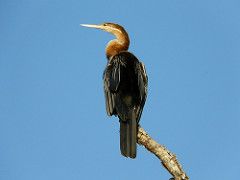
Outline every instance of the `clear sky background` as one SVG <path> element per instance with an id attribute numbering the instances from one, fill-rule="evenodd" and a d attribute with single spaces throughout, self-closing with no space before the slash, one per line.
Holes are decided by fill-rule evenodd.
<path id="1" fill-rule="evenodd" d="M 138 157 L 134 160 L 125 158 L 119 154 L 119 124 L 117 118 L 106 116 L 102 78 L 102 74 L 106 64 L 105 53 L 105 44 L 114 37 L 98 30 L 79 27 L 79 23 L 91 23 L 114 22 L 123 25 L 129 33 L 131 40 L 130 51 L 145 63 L 149 79 L 149 92 L 141 121 L 141 124 L 152 137 L 175 153 L 189 176 L 195 180 L 220 179 L 225 180 L 238 179 L 240 170 L 240 63 L 240 0 L 205 0 L 197 1 L 189 0 L 133 1 L 121 0 L 115 1 L 109 0 L 95 1 L 71 0 L 9 1 L 0 0 L 0 7 L 0 180 L 93 180 L 97 179 L 112 180 L 132 179 L 145 180 L 157 179 L 168 180 L 170 176 L 160 163 L 158 159 L 142 147 L 138 147 Z"/>

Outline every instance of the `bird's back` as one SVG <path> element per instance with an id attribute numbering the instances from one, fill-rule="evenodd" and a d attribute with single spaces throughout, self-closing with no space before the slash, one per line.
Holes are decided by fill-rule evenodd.
<path id="1" fill-rule="evenodd" d="M 138 75 L 136 71 L 136 67 L 139 62 L 137 58 L 132 54 L 128 52 L 122 52 L 112 57 L 108 63 L 107 70 L 106 68 L 105 74 L 105 76 L 107 72 L 107 77 L 105 78 L 109 79 L 109 91 L 114 94 L 115 98 L 114 97 L 115 105 L 115 110 L 113 114 L 117 115 L 122 119 L 129 119 L 132 113 L 131 111 L 133 111 L 135 107 L 140 105 L 140 93 L 138 83 Z"/>

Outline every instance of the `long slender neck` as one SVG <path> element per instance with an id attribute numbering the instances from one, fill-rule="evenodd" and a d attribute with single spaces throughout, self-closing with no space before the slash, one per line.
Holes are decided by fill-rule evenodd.
<path id="1" fill-rule="evenodd" d="M 106 55 L 108 59 L 112 59 L 110 58 L 117 54 L 121 52 L 122 51 L 127 51 L 130 43 L 129 37 L 126 31 L 114 31 L 116 32 L 111 33 L 115 35 L 116 39 L 112 40 L 107 44 L 106 49 Z"/>

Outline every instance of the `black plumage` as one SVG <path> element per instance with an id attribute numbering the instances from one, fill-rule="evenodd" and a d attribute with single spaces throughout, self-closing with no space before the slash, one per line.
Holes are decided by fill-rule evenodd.
<path id="1" fill-rule="evenodd" d="M 107 114 L 110 116 L 115 115 L 119 117 L 120 125 L 120 147 L 122 155 L 127 156 L 125 157 L 135 158 L 136 156 L 137 131 L 142 112 L 145 102 L 147 94 L 147 76 L 145 70 L 144 64 L 139 61 L 131 52 L 124 51 L 115 55 L 109 59 L 106 69 L 105 69 L 103 78 L 104 80 L 104 88 Z"/>

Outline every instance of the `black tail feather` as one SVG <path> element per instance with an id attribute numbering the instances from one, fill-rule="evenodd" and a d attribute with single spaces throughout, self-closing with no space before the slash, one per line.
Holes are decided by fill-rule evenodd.
<path id="1" fill-rule="evenodd" d="M 133 120 L 129 120 L 123 121 L 120 120 L 120 145 L 121 153 L 122 155 L 127 157 L 134 158 L 136 157 L 137 135 L 137 123 L 135 117 Z"/>

